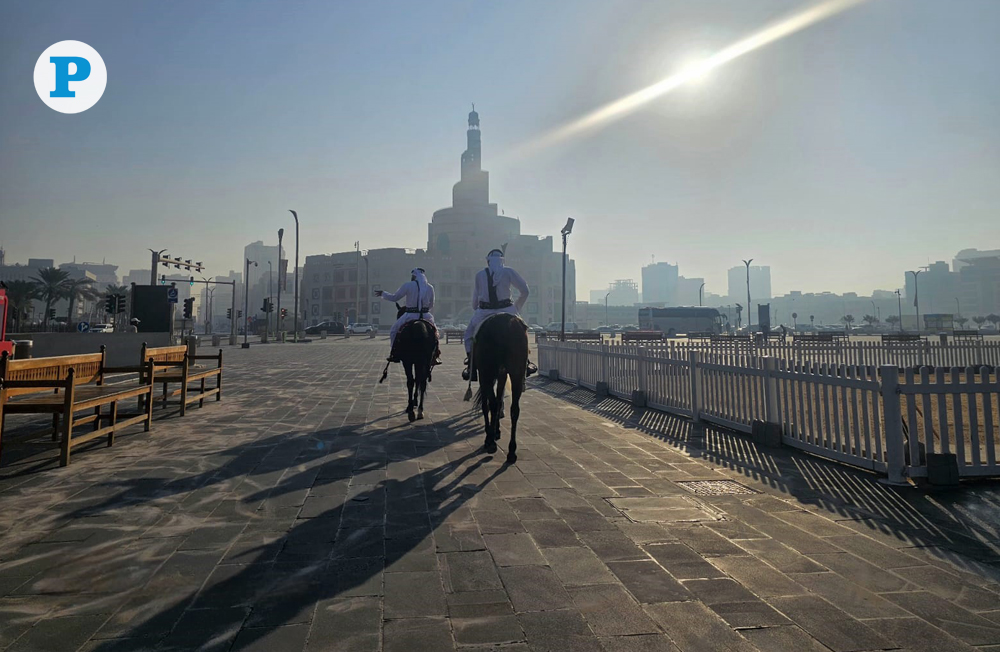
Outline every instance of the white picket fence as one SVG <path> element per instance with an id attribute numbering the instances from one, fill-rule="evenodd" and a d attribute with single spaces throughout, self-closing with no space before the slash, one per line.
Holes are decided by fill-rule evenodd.
<path id="1" fill-rule="evenodd" d="M 557 371 L 559 379 L 664 411 L 748 433 L 756 420 L 780 426 L 782 443 L 819 455 L 887 474 L 891 481 L 902 482 L 906 478 L 928 475 L 927 456 L 942 453 L 955 454 L 960 476 L 1000 475 L 995 452 L 1000 445 L 1000 375 L 982 362 L 948 368 L 900 367 L 893 365 L 821 363 L 738 353 L 706 353 L 689 349 L 683 359 L 676 347 L 574 342 L 539 342 L 538 346 L 539 368 L 546 373 Z"/>
<path id="2" fill-rule="evenodd" d="M 773 357 L 790 362 L 856 366 L 878 366 L 892 365 L 902 368 L 927 366 L 951 368 L 978 365 L 1000 366 L 1000 340 L 950 340 L 943 342 L 925 339 L 911 342 L 887 342 L 839 340 L 828 342 L 816 342 L 790 339 L 786 341 L 772 340 L 757 342 L 749 340 L 671 339 L 643 344 L 651 353 L 670 358 L 687 360 L 690 350 L 708 354 L 759 357 Z"/>

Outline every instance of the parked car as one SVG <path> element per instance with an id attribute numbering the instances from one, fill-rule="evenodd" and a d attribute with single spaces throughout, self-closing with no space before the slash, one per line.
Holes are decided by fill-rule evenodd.
<path id="1" fill-rule="evenodd" d="M 561 322 L 551 322 L 546 326 L 545 331 L 552 333 L 557 333 L 561 331 Z M 565 332 L 574 332 L 578 330 L 578 325 L 574 322 L 565 322 Z"/>
<path id="2" fill-rule="evenodd" d="M 331 334 L 345 334 L 345 328 L 344 323 L 333 321 L 331 322 L 322 322 L 316 325 L 308 327 L 304 330 L 307 335 L 318 335 L 324 330 Z"/>
<path id="3" fill-rule="evenodd" d="M 371 324 L 365 323 L 356 323 L 351 325 L 347 328 L 351 334 L 368 334 L 372 332 L 377 332 L 377 328 Z"/>
<path id="4" fill-rule="evenodd" d="M 109 323 L 100 323 L 98 324 L 93 324 L 90 329 L 90 332 L 95 333 L 114 333 L 114 325 Z"/>
<path id="5" fill-rule="evenodd" d="M 528 326 L 528 331 L 532 333 L 537 333 L 544 332 L 545 328 L 540 325 L 536 324 L 532 324 Z"/>

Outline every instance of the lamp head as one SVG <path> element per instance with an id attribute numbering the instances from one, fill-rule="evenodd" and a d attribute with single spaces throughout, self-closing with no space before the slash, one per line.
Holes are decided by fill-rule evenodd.
<path id="1" fill-rule="evenodd" d="M 575 222 L 574 218 L 567 218 L 566 224 L 561 231 L 561 235 L 569 235 L 572 231 Z"/>
<path id="2" fill-rule="evenodd" d="M 283 228 L 279 228 L 278 233 L 279 240 L 281 240 L 283 236 L 284 230 Z"/>

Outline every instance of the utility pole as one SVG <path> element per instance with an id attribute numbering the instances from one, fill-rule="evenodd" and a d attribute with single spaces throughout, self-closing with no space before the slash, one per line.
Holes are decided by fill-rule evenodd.
<path id="1" fill-rule="evenodd" d="M 250 312 L 248 306 L 248 296 L 249 284 L 248 279 L 249 267 L 252 262 L 255 267 L 257 267 L 257 262 L 253 261 L 246 257 L 244 280 L 245 293 L 244 310 L 244 341 L 241 348 L 249 348 L 248 335 L 248 324 Z"/>
<path id="2" fill-rule="evenodd" d="M 281 297 L 282 287 L 284 284 L 284 277 L 282 273 L 282 263 L 285 262 L 285 268 L 287 268 L 287 261 L 282 261 L 282 248 L 283 228 L 279 228 L 278 233 L 279 274 L 278 279 L 277 304 L 277 326 L 276 331 L 280 332 L 283 326 L 281 316 Z"/>
<path id="3" fill-rule="evenodd" d="M 568 218 L 567 222 L 561 231 L 563 248 L 562 263 L 562 291 L 561 312 L 560 335 L 560 341 L 565 341 L 565 324 L 566 302 L 566 279 L 567 249 L 567 237 L 572 231 L 574 223 L 574 218 Z"/>
<path id="4" fill-rule="evenodd" d="M 356 240 L 355 244 L 357 256 L 356 257 L 356 303 L 354 323 L 359 323 L 360 315 L 360 262 L 361 258 L 360 249 L 360 242 Z"/>
<path id="5" fill-rule="evenodd" d="M 699 307 L 703 306 L 703 289 L 705 285 L 704 281 L 700 286 L 699 289 Z"/>
<path id="6" fill-rule="evenodd" d="M 918 275 L 924 270 L 911 271 L 908 272 L 914 275 L 914 301 L 917 323 L 917 333 L 919 334 L 921 331 L 919 304 Z"/>

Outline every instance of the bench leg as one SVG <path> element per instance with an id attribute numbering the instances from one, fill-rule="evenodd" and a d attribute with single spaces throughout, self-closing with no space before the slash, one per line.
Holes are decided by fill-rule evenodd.
<path id="1" fill-rule="evenodd" d="M 150 384 L 150 393 L 143 402 L 145 407 L 146 417 L 144 424 L 144 431 L 149 432 L 151 428 L 153 405 L 153 386 Z M 141 400 L 144 397 L 140 397 Z"/>
<path id="2" fill-rule="evenodd" d="M 52 422 L 52 436 L 51 434 L 52 441 L 59 441 L 60 436 L 59 413 L 53 413 Z"/>
<path id="3" fill-rule="evenodd" d="M 220 370 L 220 372 L 217 376 L 217 387 L 218 391 L 216 394 L 216 402 L 221 401 L 222 374 Z"/>
<path id="4" fill-rule="evenodd" d="M 163 406 L 165 409 L 167 406 L 167 390 L 168 384 L 166 383 L 162 383 L 163 389 L 163 394 L 162 398 Z"/>
<path id="5" fill-rule="evenodd" d="M 111 403 L 109 416 L 112 429 L 108 434 L 108 439 L 107 446 L 110 447 L 113 445 L 116 432 L 115 427 L 117 420 L 117 401 Z"/>
<path id="6" fill-rule="evenodd" d="M 200 384 L 200 391 L 202 396 L 204 395 L 206 388 L 206 378 L 202 377 Z M 200 408 L 204 406 L 204 400 L 202 397 L 199 401 L 199 406 Z"/>
<path id="7" fill-rule="evenodd" d="M 71 407 L 63 417 L 63 428 L 61 444 L 60 465 L 64 467 L 69 465 L 71 452 L 73 424 L 74 418 L 72 408 Z"/>
<path id="8" fill-rule="evenodd" d="M 182 379 L 181 396 L 181 401 L 180 416 L 185 416 L 187 406 L 187 402 L 188 382 L 186 378 Z"/>
<path id="9" fill-rule="evenodd" d="M 93 429 L 95 431 L 100 429 L 101 423 L 101 406 L 95 406 L 94 410 L 95 418 Z"/>

